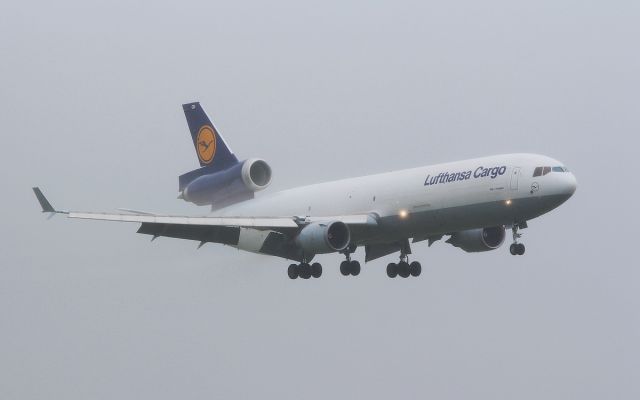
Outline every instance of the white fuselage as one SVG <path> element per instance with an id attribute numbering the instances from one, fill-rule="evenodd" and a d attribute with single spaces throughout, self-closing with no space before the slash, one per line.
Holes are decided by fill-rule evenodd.
<path id="1" fill-rule="evenodd" d="M 549 157 L 531 154 L 506 154 L 416 168 L 304 186 L 266 195 L 216 211 L 214 215 L 227 216 L 260 216 L 264 215 L 329 217 L 333 216 L 359 214 L 370 214 L 376 217 L 378 224 L 377 228 L 360 232 L 353 240 L 358 244 L 364 244 L 368 242 L 388 242 L 402 238 L 421 238 L 463 230 L 524 222 L 548 212 L 568 199 L 576 190 L 576 180 L 572 173 L 558 170 L 563 164 Z M 534 177 L 534 170 L 539 167 L 556 167 L 556 171 Z"/>

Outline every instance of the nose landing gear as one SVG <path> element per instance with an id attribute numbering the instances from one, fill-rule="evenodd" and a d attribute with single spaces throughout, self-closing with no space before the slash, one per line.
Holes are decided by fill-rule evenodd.
<path id="1" fill-rule="evenodd" d="M 520 226 L 523 224 L 514 224 L 512 227 L 513 238 L 513 242 L 510 246 L 510 253 L 513 255 L 524 255 L 525 251 L 525 245 L 522 243 L 518 243 L 518 239 L 523 235 L 517 232 L 520 227 L 526 227 L 526 223 L 524 223 L 524 226 Z"/>
<path id="2" fill-rule="evenodd" d="M 525 245 L 521 243 L 512 243 L 510 246 L 510 253 L 513 255 L 523 255 L 525 252 Z"/>

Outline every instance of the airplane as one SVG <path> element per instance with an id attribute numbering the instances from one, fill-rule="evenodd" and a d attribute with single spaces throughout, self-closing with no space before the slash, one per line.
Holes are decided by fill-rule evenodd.
<path id="1" fill-rule="evenodd" d="M 256 253 L 279 257 L 293 261 L 286 270 L 290 279 L 320 278 L 324 267 L 313 259 L 318 254 L 339 253 L 345 256 L 338 269 L 343 276 L 359 276 L 361 263 L 351 257 L 358 247 L 364 247 L 366 263 L 397 252 L 400 261 L 388 263 L 386 271 L 389 278 L 419 276 L 423 270 L 419 261 L 410 261 L 411 244 L 426 240 L 429 246 L 447 236 L 446 242 L 467 252 L 496 251 L 504 242 L 509 229 L 512 234 L 511 255 L 525 254 L 520 230 L 528 227 L 528 222 L 560 206 L 574 194 L 577 184 L 575 176 L 560 162 L 547 156 L 532 154 L 506 154 L 465 160 L 304 186 L 256 197 L 256 193 L 267 188 L 271 184 L 272 170 L 266 161 L 256 158 L 239 161 L 198 101 L 182 105 L 201 168 L 178 176 L 179 199 L 201 206 L 209 206 L 212 212 L 203 216 L 185 216 L 163 215 L 124 209 L 117 213 L 65 211 L 56 210 L 38 187 L 32 188 L 44 213 L 65 214 L 70 218 L 140 223 L 138 233 L 151 235 L 152 241 L 159 237 L 180 238 L 199 242 L 198 249 L 207 243 L 217 243 Z"/>

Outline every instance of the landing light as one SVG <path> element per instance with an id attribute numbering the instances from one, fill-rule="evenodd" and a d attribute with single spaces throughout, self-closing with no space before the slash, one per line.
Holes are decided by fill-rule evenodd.
<path id="1" fill-rule="evenodd" d="M 401 209 L 398 214 L 401 219 L 405 219 L 409 216 L 409 212 L 405 209 Z"/>
<path id="2" fill-rule="evenodd" d="M 509 199 L 505 201 L 505 205 L 510 206 L 512 202 L 513 201 Z"/>

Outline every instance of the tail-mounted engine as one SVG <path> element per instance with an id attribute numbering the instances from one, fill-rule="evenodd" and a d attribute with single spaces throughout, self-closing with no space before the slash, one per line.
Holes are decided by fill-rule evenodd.
<path id="1" fill-rule="evenodd" d="M 226 169 L 218 171 L 204 167 L 180 176 L 179 181 L 180 198 L 198 205 L 210 205 L 214 208 L 220 208 L 235 203 L 253 198 L 255 192 L 265 189 L 271 183 L 272 171 L 266 161 L 259 159 L 250 159 L 238 163 Z"/>
<path id="2" fill-rule="evenodd" d="M 482 228 L 462 231 L 454 233 L 446 242 L 462 249 L 467 252 L 480 252 L 494 250 L 500 247 L 504 242 L 506 234 L 504 226 L 498 226 L 496 227 Z"/>
<path id="3" fill-rule="evenodd" d="M 262 190 L 269 186 L 271 182 L 271 176 L 272 174 L 270 166 L 263 160 L 259 159 L 251 159 L 243 162 L 241 172 L 241 178 L 247 189 L 253 192 Z"/>

